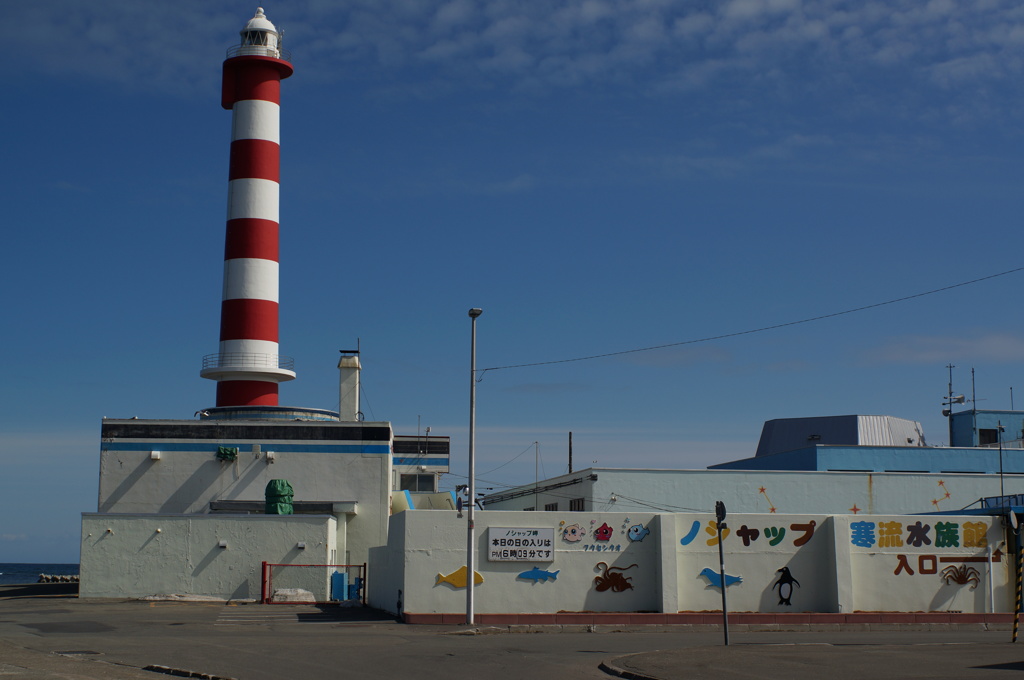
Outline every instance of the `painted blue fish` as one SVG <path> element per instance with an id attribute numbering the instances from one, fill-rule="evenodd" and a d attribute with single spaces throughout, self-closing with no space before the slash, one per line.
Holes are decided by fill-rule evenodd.
<path id="1" fill-rule="evenodd" d="M 721 579 L 721 574 L 709 568 L 705 568 L 700 572 L 699 576 L 703 576 L 709 581 L 711 585 L 720 589 L 722 588 Z M 742 577 L 725 574 L 725 581 L 726 587 L 742 582 Z"/>
<path id="2" fill-rule="evenodd" d="M 643 525 L 638 524 L 630 527 L 626 534 L 630 541 L 642 541 L 650 532 L 649 528 L 643 526 Z"/>
<path id="3" fill-rule="evenodd" d="M 535 567 L 530 570 L 518 574 L 517 578 L 529 580 L 533 580 L 535 584 L 540 581 L 556 580 L 558 574 L 560 570 L 553 572 L 542 570 L 537 567 Z"/>

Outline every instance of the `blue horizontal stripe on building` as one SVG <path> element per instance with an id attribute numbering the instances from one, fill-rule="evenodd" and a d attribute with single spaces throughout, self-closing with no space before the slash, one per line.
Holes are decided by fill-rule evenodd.
<path id="1" fill-rule="evenodd" d="M 163 441 L 152 441 L 150 442 L 106 442 L 101 444 L 101 451 L 130 451 L 147 452 L 151 451 L 184 452 L 216 452 L 219 446 L 239 449 L 239 453 L 250 452 L 253 443 L 219 442 L 198 442 L 174 443 Z M 381 454 L 390 453 L 390 446 L 385 444 L 309 445 L 299 445 L 292 443 L 258 443 L 262 451 L 273 451 L 277 453 L 337 453 L 358 454 L 362 453 Z"/>
<path id="2" fill-rule="evenodd" d="M 405 458 L 393 457 L 392 461 L 394 465 L 414 466 L 420 465 L 431 466 L 447 466 L 450 462 L 448 458 L 420 458 L 416 457 L 410 458 Z"/>

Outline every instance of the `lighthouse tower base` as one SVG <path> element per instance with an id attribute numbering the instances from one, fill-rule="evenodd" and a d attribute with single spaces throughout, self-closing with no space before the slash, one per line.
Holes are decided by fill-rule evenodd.
<path id="1" fill-rule="evenodd" d="M 340 420 L 337 412 L 323 409 L 300 407 L 276 406 L 258 406 L 233 406 L 208 408 L 199 412 L 200 420 L 273 420 L 296 421 L 329 421 L 336 422 Z"/>

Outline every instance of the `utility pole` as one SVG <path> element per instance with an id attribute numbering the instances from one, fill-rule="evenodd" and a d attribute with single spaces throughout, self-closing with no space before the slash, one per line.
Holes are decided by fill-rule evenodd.
<path id="1" fill-rule="evenodd" d="M 569 474 L 572 474 L 572 432 L 569 432 Z M 1011 409 L 1013 409 L 1014 395 L 1014 389 L 1012 386 L 1010 389 L 1010 397 Z"/>

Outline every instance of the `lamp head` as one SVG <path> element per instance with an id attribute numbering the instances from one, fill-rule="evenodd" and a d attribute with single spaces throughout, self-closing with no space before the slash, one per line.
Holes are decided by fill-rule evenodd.
<path id="1" fill-rule="evenodd" d="M 468 314 L 471 318 L 475 319 L 481 315 L 483 310 L 480 308 L 473 308 L 469 310 Z"/>

